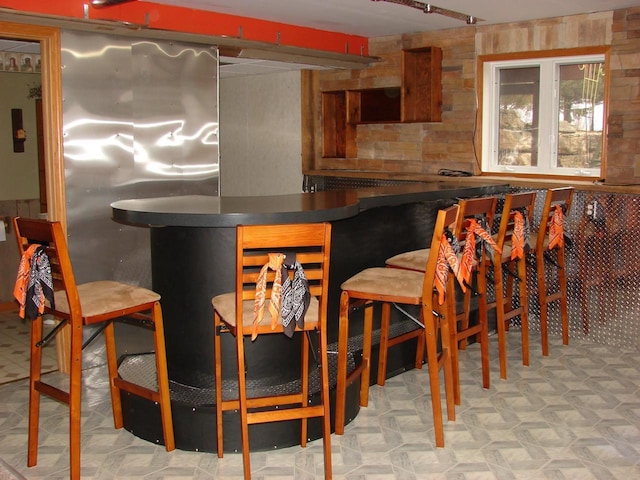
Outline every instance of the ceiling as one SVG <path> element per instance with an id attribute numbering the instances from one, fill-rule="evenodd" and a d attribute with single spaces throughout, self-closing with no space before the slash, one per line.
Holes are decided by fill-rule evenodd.
<path id="1" fill-rule="evenodd" d="M 376 0 L 138 0 L 235 15 L 361 36 L 368 38 L 451 28 L 463 26 L 465 22 L 437 14 L 425 14 L 420 10 L 408 6 Z M 433 5 L 476 17 L 479 25 L 495 24 L 618 9 L 639 5 L 639 0 L 445 0 L 436 0 Z M 408 4 L 415 3 L 411 0 L 403 0 Z M 426 4 L 427 0 L 418 0 Z"/>
<path id="2" fill-rule="evenodd" d="M 464 19 L 468 15 L 476 17 L 478 26 L 620 9 L 638 5 L 640 0 L 486 0 L 482 2 L 475 0 L 442 0 L 432 5 L 460 13 L 462 20 L 435 13 L 426 14 L 420 9 L 409 6 L 427 2 L 423 0 L 394 0 L 405 5 L 381 0 L 137 0 L 234 15 L 371 38 L 460 27 L 466 25 Z M 303 68 L 320 68 L 302 64 L 286 63 L 260 59 L 221 57 L 220 74 L 221 78 L 295 70 Z M 0 50 L 27 53 L 38 53 L 40 45 L 26 42 L 16 42 L 0 39 Z"/>

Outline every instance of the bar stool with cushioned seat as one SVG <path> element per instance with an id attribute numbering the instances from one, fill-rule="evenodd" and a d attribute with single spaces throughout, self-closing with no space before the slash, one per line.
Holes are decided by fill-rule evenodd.
<path id="1" fill-rule="evenodd" d="M 330 411 L 327 340 L 327 312 L 331 227 L 329 223 L 305 224 L 236 226 L 236 291 L 219 295 L 212 299 L 215 334 L 214 339 L 217 432 L 217 457 L 223 457 L 223 434 L 222 411 L 239 410 L 244 474 L 245 479 L 251 478 L 249 439 L 249 425 L 290 420 L 301 420 L 300 446 L 306 446 L 308 418 L 321 418 L 322 428 L 325 478 L 331 478 Z M 252 367 L 245 362 L 245 336 L 251 336 L 251 342 L 265 341 L 264 334 L 298 335 L 302 338 L 301 375 L 297 391 L 278 391 L 270 395 L 248 397 L 247 386 Z M 232 392 L 229 398 L 223 394 L 222 373 L 221 334 L 229 332 L 235 336 L 238 379 L 238 392 Z M 310 349 L 315 348 L 309 337 L 312 332 L 317 335 L 317 355 L 319 369 L 320 401 L 319 405 L 311 405 L 309 399 Z M 295 312 L 304 313 L 302 291 L 309 293 L 306 313 L 300 315 Z M 294 259 L 295 269 L 282 271 L 284 265 Z"/>
<path id="2" fill-rule="evenodd" d="M 574 191 L 574 187 L 551 188 L 547 191 L 537 234 L 535 234 L 535 247 L 529 252 L 535 259 L 537 278 L 537 295 L 540 307 L 540 324 L 542 351 L 544 356 L 548 356 L 548 307 L 550 303 L 558 301 L 560 305 L 560 314 L 563 344 L 567 346 L 569 339 L 567 293 L 567 276 L 565 258 L 565 236 L 564 221 L 570 210 Z M 553 289 L 555 283 L 558 288 Z"/>
<path id="3" fill-rule="evenodd" d="M 382 267 L 374 267 L 363 270 L 341 284 L 340 315 L 338 346 L 338 365 L 336 395 L 335 434 L 344 434 L 346 391 L 347 386 L 360 379 L 359 404 L 365 408 L 368 404 L 368 393 L 370 382 L 370 369 L 373 328 L 372 303 L 382 302 L 380 353 L 378 372 L 378 383 L 386 377 L 386 349 L 394 342 L 389 341 L 390 303 L 421 306 L 420 319 L 424 327 L 418 330 L 424 335 L 423 342 L 426 346 L 436 443 L 438 447 L 444 447 L 444 433 L 440 395 L 439 372 L 443 368 L 448 420 L 455 421 L 455 407 L 453 399 L 453 369 L 451 363 L 449 321 L 455 317 L 455 302 L 454 277 L 446 263 L 445 249 L 440 246 L 448 244 L 447 231 L 455 225 L 458 207 L 454 206 L 438 212 L 430 249 L 431 253 L 422 272 Z M 352 372 L 347 373 L 347 357 L 349 330 L 349 312 L 355 306 L 365 305 L 362 359 Z M 437 337 L 440 330 L 441 352 L 437 352 Z M 419 348 L 420 361 L 424 352 Z M 439 284 L 439 291 L 433 286 Z M 416 367 L 421 368 L 421 361 Z"/>
<path id="4" fill-rule="evenodd" d="M 492 256 L 489 251 L 487 242 L 493 243 L 495 250 L 500 251 L 491 235 L 491 229 L 493 222 L 498 198 L 491 196 L 459 200 L 460 211 L 455 229 L 455 233 L 463 251 L 461 255 L 460 269 L 462 273 L 466 268 L 467 272 L 459 274 L 465 279 L 459 279 L 458 285 L 465 284 L 462 309 L 458 313 L 450 331 L 452 336 L 452 358 L 454 382 L 454 393 L 456 404 L 460 404 L 459 350 L 466 349 L 468 339 L 473 338 L 480 345 L 482 378 L 482 386 L 486 389 L 490 388 L 490 379 L 487 294 L 487 261 L 491 260 Z M 475 324 L 470 323 L 472 296 L 477 298 L 477 320 Z M 475 246 L 471 245 L 470 240 L 474 240 Z M 473 252 L 473 257 L 468 253 Z"/>
<path id="5" fill-rule="evenodd" d="M 60 222 L 54 222 L 16 217 L 13 221 L 20 254 L 25 262 L 32 261 L 29 257 L 30 247 L 45 254 L 49 264 L 55 305 L 48 303 L 31 323 L 31 359 L 29 389 L 28 466 L 36 466 L 38 445 L 40 394 L 47 395 L 70 406 L 70 478 L 76 480 L 81 478 L 80 450 L 83 326 L 100 324 L 104 329 L 111 398 L 115 428 L 123 428 L 123 422 L 120 391 L 125 391 L 155 402 L 159 405 L 165 447 L 168 452 L 175 448 L 165 350 L 163 322 L 159 295 L 147 289 L 114 281 L 98 281 L 77 285 L 73 274 L 65 235 Z M 154 332 L 157 390 L 149 386 L 137 385 L 119 377 L 116 353 L 115 335 L 113 321 L 124 317 L 138 320 L 145 326 L 153 328 Z M 41 365 L 43 334 L 43 322 L 42 313 L 48 313 L 63 321 L 59 325 L 68 324 L 71 328 L 69 390 L 65 391 L 59 387 L 45 382 L 41 377 Z M 55 328 L 55 334 L 63 331 Z"/>
<path id="6" fill-rule="evenodd" d="M 532 220 L 535 203 L 536 192 L 523 192 L 525 193 L 506 194 L 504 202 L 499 229 L 495 240 L 501 251 L 495 250 L 493 258 L 493 274 L 495 297 L 495 301 L 487 304 L 488 309 L 495 308 L 496 312 L 499 353 L 500 375 L 502 379 L 507 379 L 507 356 L 506 333 L 513 318 L 520 316 L 522 353 L 523 365 L 529 365 L 527 276 L 526 257 L 529 239 L 528 233 Z M 518 291 L 518 296 L 514 296 L 516 283 Z"/>
<path id="7" fill-rule="evenodd" d="M 483 388 L 489 388 L 490 383 L 488 339 L 488 329 L 486 287 L 486 277 L 487 273 L 486 264 L 487 258 L 483 252 L 479 257 L 473 259 L 473 264 L 469 266 L 469 274 L 476 277 L 477 283 L 475 287 L 469 288 L 464 289 L 462 309 L 458 309 L 456 322 L 452 322 L 450 330 L 452 337 L 451 351 L 454 375 L 454 395 L 456 404 L 460 404 L 460 384 L 458 350 L 466 348 L 467 339 L 475 337 L 481 348 L 481 357 Z M 469 222 L 473 220 L 480 220 L 489 230 L 492 226 L 497 202 L 497 197 L 490 196 L 458 200 L 459 210 L 457 223 L 454 229 L 454 233 L 460 245 L 464 244 L 468 231 Z M 404 252 L 386 260 L 386 267 L 420 272 L 424 270 L 423 264 L 430 255 L 430 249 L 420 249 L 408 252 Z M 478 296 L 478 322 L 470 326 L 472 288 Z M 485 251 L 484 246 L 481 251 Z"/>

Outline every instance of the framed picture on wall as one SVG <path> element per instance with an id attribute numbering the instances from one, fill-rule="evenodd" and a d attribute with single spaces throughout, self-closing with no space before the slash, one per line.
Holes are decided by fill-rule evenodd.
<path id="1" fill-rule="evenodd" d="M 38 54 L 33 55 L 33 56 L 35 67 L 35 71 L 36 73 L 40 73 L 41 71 L 41 56 Z"/>
<path id="2" fill-rule="evenodd" d="M 33 57 L 35 56 L 32 54 L 20 54 L 20 71 L 24 73 L 31 73 L 35 72 L 35 63 Z"/>
<path id="3" fill-rule="evenodd" d="M 19 55 L 15 53 L 11 52 L 3 52 L 4 71 L 13 72 L 19 72 Z"/>
<path id="4" fill-rule="evenodd" d="M 0 52 L 0 71 L 4 71 L 5 69 L 4 52 Z"/>

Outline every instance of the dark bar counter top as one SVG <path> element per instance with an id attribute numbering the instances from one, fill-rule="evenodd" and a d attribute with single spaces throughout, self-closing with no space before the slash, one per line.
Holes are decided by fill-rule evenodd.
<path id="1" fill-rule="evenodd" d="M 357 214 L 359 210 L 358 195 L 353 191 L 331 191 L 327 192 L 306 193 L 272 196 L 220 197 L 216 196 L 196 195 L 136 199 L 116 201 L 111 205 L 113 210 L 113 219 L 119 222 L 134 225 L 189 227 L 234 227 L 240 224 L 292 223 L 330 221 L 346 218 Z"/>
<path id="2" fill-rule="evenodd" d="M 432 182 L 268 196 L 224 197 L 196 195 L 120 200 L 112 203 L 112 219 L 119 223 L 150 228 L 152 288 L 161 295 L 176 444 L 182 450 L 216 452 L 212 296 L 233 290 L 235 285 L 235 233 L 237 224 L 332 222 L 332 237 L 327 334 L 330 351 L 336 349 L 340 290 L 341 283 L 361 269 L 372 266 L 384 266 L 385 259 L 400 252 L 424 247 L 430 238 L 438 209 L 451 205 L 459 198 L 502 193 L 508 187 L 493 184 L 469 186 Z M 257 396 L 272 389 L 290 388 L 298 377 L 299 365 L 294 359 L 299 355 L 295 339 L 270 335 L 259 339 L 245 351 L 248 384 L 254 387 L 249 396 Z M 132 396 L 123 399 L 125 427 L 139 437 L 155 442 L 163 439 L 159 415 L 147 400 Z M 252 436 L 252 450 L 266 450 L 294 445 L 299 442 L 299 422 L 277 422 L 253 427 L 263 429 L 262 434 Z M 231 335 L 222 335 L 223 381 L 229 396 L 236 388 L 235 343 Z M 388 371 L 391 376 L 413 367 L 415 351 L 409 342 L 397 346 L 389 355 Z M 225 450 L 233 451 L 240 448 L 239 421 L 235 412 L 224 412 Z M 349 345 L 351 365 L 359 354 L 359 312 L 352 316 Z M 358 414 L 358 386 L 358 381 L 347 390 L 347 424 Z M 309 439 L 321 437 L 319 425 L 309 422 Z M 416 328 L 412 321 L 396 317 L 395 324 L 402 328 Z M 314 379 L 310 378 L 311 402 L 317 401 Z M 335 369 L 330 368 L 330 386 L 335 393 Z M 129 369 L 124 359 L 120 371 L 135 371 L 138 367 Z M 376 345 L 371 355 L 377 357 Z M 131 358 L 132 366 L 139 360 Z M 377 378 L 373 370 L 370 378 Z"/>
<path id="3" fill-rule="evenodd" d="M 339 220 L 356 215 L 359 211 L 380 206 L 389 206 L 412 202 L 419 202 L 435 200 L 443 198 L 460 198 L 484 194 L 487 190 L 487 185 L 462 186 L 448 184 L 444 182 L 433 182 L 429 183 L 409 183 L 405 185 L 399 185 L 269 196 L 221 196 L 191 195 L 122 200 L 111 203 L 113 219 L 118 222 L 131 225 L 153 226 L 210 227 L 234 227 L 239 224 L 291 223 L 329 221 Z"/>

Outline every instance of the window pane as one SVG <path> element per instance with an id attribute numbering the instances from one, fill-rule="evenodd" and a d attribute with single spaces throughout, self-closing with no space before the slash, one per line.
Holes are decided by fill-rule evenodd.
<path id="1" fill-rule="evenodd" d="M 601 164 L 601 159 L 604 115 L 603 101 L 604 95 L 604 63 L 585 63 L 587 64 L 560 65 L 559 84 L 558 125 L 557 166 L 564 168 L 575 168 L 582 169 L 599 168 Z"/>
<path id="2" fill-rule="evenodd" d="M 498 166 L 538 166 L 538 138 L 540 71 L 540 67 L 527 67 L 525 68 L 505 68 L 499 70 L 499 111 Z"/>

